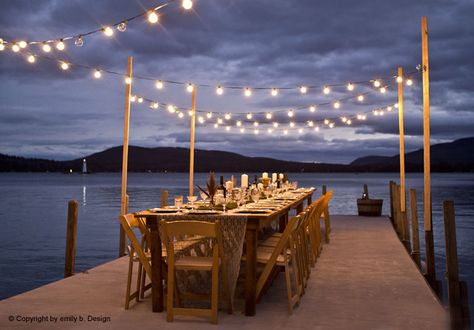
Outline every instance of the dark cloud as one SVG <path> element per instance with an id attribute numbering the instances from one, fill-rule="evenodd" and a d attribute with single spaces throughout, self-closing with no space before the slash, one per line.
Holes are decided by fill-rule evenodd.
<path id="1" fill-rule="evenodd" d="M 110 40 L 99 34 L 86 38 L 84 47 L 79 48 L 69 41 L 65 53 L 53 52 L 47 56 L 124 73 L 128 55 L 134 56 L 134 73 L 148 77 L 216 85 L 283 86 L 296 87 L 302 84 L 319 86 L 303 97 L 295 91 L 282 91 L 277 98 L 269 97 L 269 91 L 254 90 L 253 98 L 245 99 L 241 90 L 225 90 L 225 97 L 216 97 L 213 88 L 199 88 L 197 108 L 208 111 L 251 112 L 280 111 L 269 121 L 263 114 L 255 117 L 260 123 L 260 135 L 240 134 L 234 125 L 238 115 L 225 125 L 233 126 L 230 133 L 211 127 L 216 118 L 197 128 L 197 148 L 223 149 L 255 156 L 266 156 L 307 161 L 348 162 L 357 157 L 372 154 L 392 155 L 398 152 L 398 119 L 396 113 L 387 113 L 382 117 L 368 116 L 367 122 L 354 121 L 352 127 L 345 127 L 340 118 L 376 109 L 397 102 L 396 88 L 392 84 L 384 96 L 365 84 L 358 84 L 353 94 L 371 92 L 363 103 L 344 99 L 349 95 L 343 86 L 334 88 L 330 96 L 322 95 L 320 88 L 325 84 L 381 78 L 389 85 L 398 66 L 411 73 L 421 61 L 421 15 L 429 16 L 432 142 L 441 142 L 472 135 L 474 122 L 473 104 L 474 46 L 473 2 L 469 0 L 447 1 L 339 1 L 335 2 L 251 0 L 195 0 L 194 13 L 181 11 L 178 1 L 161 11 L 160 26 L 150 26 L 142 17 L 129 24 L 125 33 L 116 32 Z M 9 51 L 0 54 L 0 152 L 61 159 L 77 157 L 122 143 L 124 85 L 121 77 L 106 75 L 99 81 L 91 79 L 91 70 L 72 67 L 70 72 L 61 72 L 54 60 L 38 58 L 35 65 L 28 64 L 23 56 Z M 24 1 L 4 0 L 0 13 L 0 37 L 9 40 L 47 39 L 84 32 L 138 13 L 159 3 L 152 0 L 112 0 Z M 131 143 L 145 146 L 187 146 L 189 137 L 187 116 L 180 121 L 164 109 L 150 112 L 146 103 L 132 105 Z M 415 86 L 405 90 L 405 119 L 406 149 L 411 152 L 422 145 L 422 105 L 421 76 L 414 72 Z M 133 92 L 164 103 L 173 103 L 186 110 L 190 105 L 190 98 L 181 85 L 167 85 L 163 91 L 154 90 L 152 81 L 134 81 Z M 272 121 L 289 124 L 288 108 L 298 109 L 292 121 L 299 127 L 305 127 L 304 134 L 293 132 L 285 137 L 277 130 L 271 137 L 264 132 Z M 327 117 L 335 121 L 336 129 L 325 129 L 322 122 Z M 309 132 L 308 119 L 321 126 L 320 132 Z M 341 110 L 332 109 L 331 102 L 343 99 Z M 322 104 L 314 114 L 306 110 L 310 104 Z M 252 121 L 246 121 L 247 132 L 252 132 Z M 30 46 L 29 51 L 40 52 L 37 46 Z"/>

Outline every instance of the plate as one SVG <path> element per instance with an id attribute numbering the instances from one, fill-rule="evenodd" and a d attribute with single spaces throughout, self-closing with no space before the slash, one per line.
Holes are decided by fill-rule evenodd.
<path id="1" fill-rule="evenodd" d="M 210 210 L 191 210 L 186 214 L 193 215 L 203 215 L 217 214 L 221 213 L 220 211 Z"/>
<path id="2" fill-rule="evenodd" d="M 151 212 L 156 213 L 175 213 L 179 211 L 177 209 L 163 208 L 153 208 L 148 210 Z"/>
<path id="3" fill-rule="evenodd" d="M 236 213 L 256 214 L 265 214 L 271 212 L 271 210 L 267 209 L 247 209 L 243 210 L 239 210 L 234 213 Z"/>

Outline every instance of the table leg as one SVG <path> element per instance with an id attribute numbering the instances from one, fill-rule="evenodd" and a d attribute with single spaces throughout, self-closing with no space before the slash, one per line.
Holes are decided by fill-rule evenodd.
<path id="1" fill-rule="evenodd" d="M 256 228 L 249 228 L 247 223 L 246 236 L 246 279 L 245 316 L 254 316 L 256 313 L 256 284 L 257 280 L 256 275 L 256 260 L 257 238 L 257 232 Z"/>
<path id="2" fill-rule="evenodd" d="M 283 233 L 286 227 L 286 225 L 288 221 L 288 213 L 284 213 L 286 214 L 281 215 L 279 219 L 279 227 L 278 229 L 280 233 Z"/>
<path id="3" fill-rule="evenodd" d="M 159 234 L 157 219 L 149 222 L 151 244 L 150 248 L 151 252 L 152 280 L 152 312 L 163 312 L 163 285 L 162 262 L 162 255 L 161 240 Z"/>
<path id="4" fill-rule="evenodd" d="M 301 213 L 303 210 L 303 200 L 299 205 L 298 203 L 296 210 L 297 214 Z"/>
<path id="5" fill-rule="evenodd" d="M 307 199 L 307 206 L 311 205 L 312 201 L 312 195 L 310 195 Z"/>

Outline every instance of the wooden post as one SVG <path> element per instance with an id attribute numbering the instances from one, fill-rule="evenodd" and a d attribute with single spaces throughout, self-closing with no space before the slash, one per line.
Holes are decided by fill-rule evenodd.
<path id="1" fill-rule="evenodd" d="M 393 191 L 394 198 L 394 202 L 395 220 L 394 218 L 395 229 L 399 238 L 401 239 L 402 231 L 400 216 L 400 192 L 399 187 L 396 183 L 394 186 L 394 193 Z"/>
<path id="2" fill-rule="evenodd" d="M 463 314 L 463 300 L 461 297 L 458 264 L 456 230 L 455 222 L 454 201 L 443 201 L 444 225 L 444 229 L 446 248 L 446 269 L 448 285 L 448 297 L 451 320 L 451 328 L 456 329 L 469 328 L 469 326 L 466 327 L 464 319 L 469 320 L 469 316 L 465 317 Z"/>
<path id="3" fill-rule="evenodd" d="M 127 208 L 126 202 L 127 188 L 128 162 L 129 129 L 130 121 L 130 103 L 132 79 L 132 58 L 130 55 L 128 58 L 127 75 L 126 77 L 129 81 L 125 85 L 125 100 L 124 123 L 124 135 L 123 148 L 122 171 L 121 200 L 121 215 L 126 214 Z M 125 248 L 126 244 L 125 233 L 120 225 L 119 255 L 119 257 L 125 255 Z"/>
<path id="4" fill-rule="evenodd" d="M 442 288 L 440 282 L 436 278 L 435 254 L 434 247 L 434 238 L 432 230 L 425 230 L 425 239 L 426 261 L 426 274 L 424 274 L 426 279 L 434 291 L 441 297 L 441 290 Z M 432 215 L 430 212 L 430 223 Z M 424 203 L 425 206 L 425 200 Z"/>
<path id="5" fill-rule="evenodd" d="M 390 205 L 390 219 L 393 224 L 394 222 L 394 215 L 393 198 L 393 187 L 394 183 L 395 182 L 391 181 L 389 183 L 389 187 Z"/>
<path id="6" fill-rule="evenodd" d="M 422 34 L 422 66 L 423 88 L 423 131 L 424 167 L 424 225 L 425 231 L 432 231 L 431 214 L 431 196 L 430 173 L 430 104 L 429 81 L 429 71 L 428 48 L 428 27 L 427 16 L 422 16 L 422 26 L 421 30 Z"/>
<path id="7" fill-rule="evenodd" d="M 163 192 L 162 190 L 161 197 L 161 206 L 162 208 L 167 206 L 168 204 L 168 191 L 164 190 Z"/>
<path id="8" fill-rule="evenodd" d="M 322 195 L 325 195 L 326 193 L 326 185 L 323 185 L 322 188 Z"/>
<path id="9" fill-rule="evenodd" d="M 369 195 L 368 188 L 367 184 L 364 184 L 363 189 L 365 195 L 367 199 L 369 199 Z"/>
<path id="10" fill-rule="evenodd" d="M 74 200 L 70 200 L 68 204 L 67 234 L 66 244 L 65 261 L 64 278 L 71 276 L 75 273 L 75 266 L 76 244 L 77 229 L 78 213 L 78 202 Z"/>
<path id="11" fill-rule="evenodd" d="M 196 86 L 194 86 L 192 93 L 192 109 L 191 107 L 192 114 L 191 118 L 190 137 L 190 160 L 189 165 L 190 163 L 189 172 L 189 196 L 193 196 L 194 184 L 194 155 L 195 133 L 195 127 L 196 105 Z"/>
<path id="12" fill-rule="evenodd" d="M 410 189 L 410 203 L 411 215 L 412 237 L 412 257 L 416 264 L 421 270 L 420 253 L 419 230 L 418 219 L 417 205 L 416 196 L 416 189 Z"/>

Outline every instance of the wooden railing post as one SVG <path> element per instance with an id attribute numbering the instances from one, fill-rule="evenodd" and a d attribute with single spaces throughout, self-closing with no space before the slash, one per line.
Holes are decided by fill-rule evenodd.
<path id="1" fill-rule="evenodd" d="M 394 182 L 392 181 L 389 182 L 389 186 L 390 204 L 390 219 L 394 224 L 394 211 L 393 204 L 394 206 L 393 197 L 393 188 Z"/>
<path id="2" fill-rule="evenodd" d="M 397 234 L 400 239 L 401 239 L 401 235 L 402 231 L 401 231 L 400 210 L 400 201 L 399 197 L 400 195 L 400 191 L 397 184 L 394 184 L 393 189 L 393 197 L 394 218 L 394 226 Z"/>
<path id="3" fill-rule="evenodd" d="M 435 254 L 434 247 L 434 238 L 432 229 L 428 230 L 425 229 L 425 239 L 426 261 L 426 272 L 424 275 L 426 279 L 432 288 L 437 294 L 441 298 L 441 290 L 442 288 L 440 282 L 436 278 Z M 430 222 L 431 224 L 432 213 L 430 213 Z M 424 206 L 426 203 L 424 200 Z M 431 201 L 429 204 L 431 205 Z"/>
<path id="4" fill-rule="evenodd" d="M 469 311 L 468 306 L 463 306 L 463 301 L 467 302 L 467 295 L 464 291 L 465 299 L 462 299 L 463 294 L 460 283 L 459 278 L 456 231 L 455 221 L 454 202 L 452 201 L 443 201 L 444 225 L 444 230 L 446 246 L 446 269 L 448 285 L 448 298 L 452 329 L 458 329 L 469 328 Z M 464 310 L 466 310 L 468 314 L 464 315 Z M 466 284 L 462 286 L 466 289 Z"/>
<path id="5" fill-rule="evenodd" d="M 168 204 L 168 192 L 169 191 L 165 190 L 163 192 L 162 190 L 161 197 L 161 206 L 162 208 L 167 206 Z"/>
<path id="6" fill-rule="evenodd" d="M 322 195 L 325 195 L 326 193 L 326 185 L 322 185 Z"/>
<path id="7" fill-rule="evenodd" d="M 419 269 L 421 269 L 420 254 L 419 229 L 418 218 L 417 204 L 416 197 L 416 189 L 410 189 L 410 204 L 411 216 L 412 238 L 412 257 Z"/>
<path id="8" fill-rule="evenodd" d="M 75 265 L 76 243 L 77 230 L 78 212 L 78 202 L 74 200 L 70 200 L 68 204 L 67 234 L 66 242 L 65 263 L 64 278 L 68 277 L 73 275 L 75 271 Z"/>

